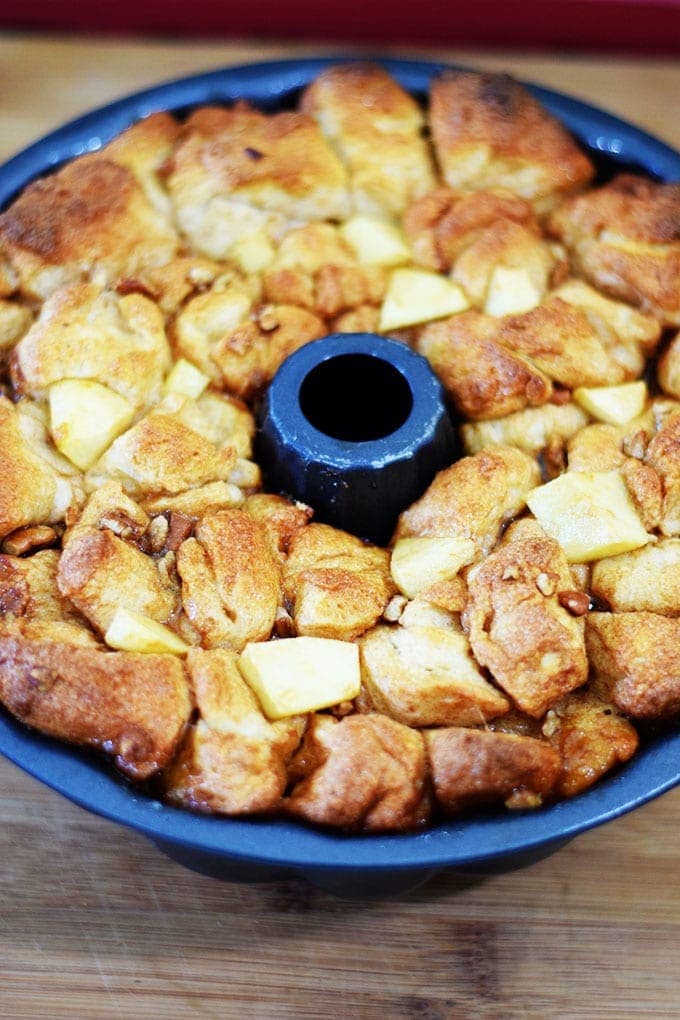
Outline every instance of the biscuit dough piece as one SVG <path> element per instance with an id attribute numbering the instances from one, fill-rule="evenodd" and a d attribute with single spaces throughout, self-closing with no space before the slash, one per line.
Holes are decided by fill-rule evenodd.
<path id="1" fill-rule="evenodd" d="M 413 250 L 414 261 L 423 267 L 443 272 L 448 271 L 459 256 L 479 239 L 485 231 L 499 222 L 521 224 L 535 232 L 538 227 L 531 204 L 503 188 L 475 191 L 471 193 L 460 193 L 443 186 L 434 189 L 412 203 L 404 214 L 404 228 Z"/>
<path id="2" fill-rule="evenodd" d="M 586 644 L 597 691 L 610 701 L 622 712 L 635 719 L 652 719 L 668 717 L 680 711 L 680 619 L 643 611 L 626 613 L 590 613 L 586 627 Z"/>
<path id="3" fill-rule="evenodd" d="M 603 186 L 567 202 L 553 214 L 549 223 L 551 233 L 562 240 L 567 247 L 577 272 L 606 293 L 636 305 L 654 316 L 664 325 L 680 325 L 680 184 L 665 184 L 630 174 L 621 174 Z"/>
<path id="4" fill-rule="evenodd" d="M 161 180 L 166 162 L 170 156 L 181 132 L 180 124 L 170 114 L 163 112 L 156 112 L 133 125 L 106 145 L 102 151 L 103 155 L 131 171 L 145 192 L 150 203 L 170 222 L 172 217 L 171 203 Z"/>
<path id="5" fill-rule="evenodd" d="M 476 454 L 488 446 L 505 445 L 516 447 L 528 454 L 535 455 L 546 449 L 561 449 L 563 444 L 587 425 L 589 416 L 574 402 L 563 404 L 548 403 L 538 407 L 525 409 L 494 420 L 463 424 L 460 429 L 466 454 Z"/>
<path id="6" fill-rule="evenodd" d="M 312 224 L 291 231 L 282 241 L 273 263 L 263 275 L 264 297 L 274 304 L 294 304 L 308 309 L 321 317 L 333 317 L 364 304 L 379 305 L 385 295 L 388 273 L 379 267 L 359 264 L 352 250 L 341 237 L 336 226 L 329 224 Z"/>
<path id="7" fill-rule="evenodd" d="M 632 724 L 620 715 L 613 706 L 590 691 L 572 693 L 548 712 L 543 729 L 548 741 L 560 753 L 562 760 L 562 769 L 556 790 L 559 796 L 569 797 L 579 793 L 593 785 L 607 772 L 630 759 L 638 748 L 639 738 Z"/>
<path id="8" fill-rule="evenodd" d="M 281 598 L 280 569 L 272 554 L 264 527 L 245 511 L 233 509 L 206 515 L 195 527 L 195 536 L 182 543 L 177 554 L 177 568 L 182 584 L 182 602 L 187 616 L 199 633 L 205 647 L 227 646 L 238 653 L 249 642 L 269 639 Z"/>
<path id="9" fill-rule="evenodd" d="M 499 342 L 497 320 L 476 311 L 468 311 L 450 318 L 431 323 L 418 331 L 416 345 L 418 352 L 425 356 L 440 379 L 460 414 L 472 420 L 500 418 L 525 408 L 545 404 L 553 393 L 550 379 L 521 354 L 516 354 Z"/>
<path id="10" fill-rule="evenodd" d="M 170 802 L 198 811 L 234 815 L 271 811 L 279 807 L 287 782 L 286 764 L 300 743 L 307 721 L 303 715 L 271 723 L 265 718 L 255 696 L 239 672 L 235 654 L 225 649 L 207 651 L 195 649 L 189 652 L 187 660 L 193 694 L 201 718 L 190 729 L 179 756 L 163 779 L 166 796 Z"/>
<path id="11" fill-rule="evenodd" d="M 637 365 L 639 356 L 637 348 L 646 356 L 654 352 L 661 335 L 661 328 L 657 320 L 651 315 L 640 311 L 621 301 L 606 297 L 581 279 L 569 278 L 553 291 L 553 296 L 560 298 L 568 304 L 585 312 L 590 321 L 605 337 L 608 330 L 622 343 L 616 349 L 616 358 L 621 364 L 630 366 L 631 370 Z"/>
<path id="12" fill-rule="evenodd" d="M 0 396 L 0 521 L 0 539 L 18 528 L 33 524 L 56 523 L 63 520 L 68 508 L 82 501 L 79 472 L 50 447 L 44 422 L 38 409 L 25 402 L 15 405 L 5 398 Z"/>
<path id="13" fill-rule="evenodd" d="M 294 784 L 291 793 L 284 801 L 284 811 L 296 817 L 318 824 L 365 832 L 401 831 L 423 827 L 430 817 L 430 802 L 425 751 L 421 734 L 380 714 L 352 715 L 338 721 L 331 716 L 318 714 L 312 716 L 302 745 L 289 766 L 289 779 Z"/>
<path id="14" fill-rule="evenodd" d="M 496 681 L 524 713 L 539 718 L 563 695 L 585 683 L 588 672 L 584 641 L 584 624 L 582 619 L 571 615 L 559 601 L 558 594 L 572 591 L 574 587 L 567 561 L 558 543 L 546 535 L 535 521 L 527 519 L 516 523 L 508 529 L 499 550 L 490 555 L 467 575 L 470 598 L 462 617 L 475 657 L 480 665 L 487 667 Z"/>
<path id="15" fill-rule="evenodd" d="M 478 725 L 509 710 L 511 704 L 500 692 L 485 680 L 472 656 L 468 642 L 464 635 L 435 627 L 414 625 L 407 627 L 378 626 L 363 637 L 360 642 L 362 677 L 375 710 L 409 726 L 459 725 L 464 726 Z"/>
<path id="16" fill-rule="evenodd" d="M 342 219 L 350 212 L 345 169 L 312 118 L 303 113 L 285 112 L 267 115 L 240 101 L 229 109 L 207 107 L 197 110 L 185 122 L 181 140 L 168 164 L 166 182 L 179 227 L 199 253 L 220 261 L 228 258 L 239 241 L 254 237 L 277 241 L 288 229 L 302 222 Z"/>
<path id="17" fill-rule="evenodd" d="M 663 496 L 660 525 L 660 530 L 664 536 L 680 536 L 680 409 L 671 412 L 648 444 L 644 458 L 644 463 L 653 469 L 661 481 Z"/>
<path id="18" fill-rule="evenodd" d="M 0 243 L 18 277 L 21 292 L 28 297 L 43 300 L 61 286 L 91 277 L 93 273 L 101 274 L 108 283 L 135 276 L 150 267 L 165 264 L 173 258 L 178 248 L 178 238 L 168 219 L 149 200 L 133 172 L 104 153 L 82 157 L 68 164 L 56 173 L 29 185 L 0 217 Z"/>
<path id="19" fill-rule="evenodd" d="M 614 612 L 646 611 L 672 616 L 680 616 L 680 539 L 668 538 L 634 551 L 598 561 L 594 565 L 592 575 L 592 593 L 607 601 Z"/>
<path id="20" fill-rule="evenodd" d="M 57 576 L 60 554 L 57 550 L 47 549 L 24 558 L 0 554 L 0 628 L 4 630 L 6 624 L 13 620 L 35 620 L 43 622 L 72 623 L 78 622 L 78 617 L 70 603 L 60 592 L 57 583 Z"/>
<path id="21" fill-rule="evenodd" d="M 657 371 L 659 383 L 664 392 L 673 397 L 680 400 L 680 333 L 677 333 L 674 337 L 662 356 L 659 362 Z"/>
<path id="22" fill-rule="evenodd" d="M 165 624 L 175 611 L 179 594 L 167 577 L 162 575 L 153 559 L 106 528 L 99 530 L 94 527 L 79 527 L 64 548 L 59 565 L 58 577 L 59 589 L 103 636 L 106 632 L 116 610 L 120 606 Z"/>
<path id="23" fill-rule="evenodd" d="M 540 481 L 539 469 L 534 460 L 519 450 L 504 446 L 489 447 L 475 456 L 463 458 L 439 473 L 421 498 L 400 515 L 394 540 L 412 535 L 459 535 L 474 542 L 480 556 L 489 552 L 499 537 L 503 524 L 519 513 L 526 506 L 526 496 Z"/>
<path id="24" fill-rule="evenodd" d="M 276 559 L 283 563 L 288 554 L 291 543 L 296 534 L 308 524 L 313 514 L 313 510 L 303 503 L 290 501 L 284 497 L 267 493 L 259 493 L 248 496 L 243 507 L 252 517 L 264 526 L 272 553 Z"/>
<path id="25" fill-rule="evenodd" d="M 453 727 L 429 730 L 424 733 L 436 799 L 447 815 L 453 815 L 475 806 L 503 801 L 508 808 L 538 807 L 553 790 L 560 774 L 561 764 L 560 755 L 545 742 L 530 737 L 498 732 Z"/>
<path id="26" fill-rule="evenodd" d="M 44 397 L 50 385 L 65 379 L 90 379 L 103 384 L 127 399 L 138 409 L 154 404 L 160 399 L 162 381 L 170 366 L 170 350 L 165 333 L 163 318 L 157 306 L 141 294 L 122 296 L 91 283 L 82 283 L 60 289 L 45 302 L 38 319 L 16 347 L 13 356 L 13 372 L 19 391 L 35 397 Z"/>
<path id="27" fill-rule="evenodd" d="M 360 213 L 399 216 L 411 201 L 431 188 L 435 184 L 434 172 L 427 144 L 423 136 L 424 117 L 417 103 L 386 71 L 375 65 L 366 63 L 335 66 L 324 71 L 306 88 L 301 101 L 301 110 L 315 118 L 321 130 L 340 156 L 347 169 L 353 210 Z"/>
<path id="28" fill-rule="evenodd" d="M 171 762 L 191 713 L 189 686 L 182 666 L 176 656 L 112 652 L 63 643 L 4 636 L 0 638 L 0 699 L 9 711 L 29 726 L 68 742 L 94 747 L 112 756 L 117 767 L 133 779 L 146 780 Z"/>
<path id="29" fill-rule="evenodd" d="M 15 301 L 0 299 L 0 351 L 4 351 L 13 347 L 16 343 L 29 328 L 33 320 L 33 314 L 29 308 Z"/>
<path id="30" fill-rule="evenodd" d="M 539 214 L 548 211 L 564 196 L 584 186 L 593 176 L 593 166 L 563 126 L 557 122 L 523 86 L 506 75 L 456 71 L 447 71 L 432 83 L 429 118 L 436 155 L 446 183 L 452 188 L 465 191 L 502 187 L 530 201 Z"/>
<path id="31" fill-rule="evenodd" d="M 292 605 L 292 614 L 298 635 L 352 641 L 376 623 L 396 589 L 389 572 L 389 555 L 386 550 L 366 544 L 354 536 L 324 524 L 311 524 L 296 533 L 290 545 L 288 558 L 284 567 L 284 594 Z"/>

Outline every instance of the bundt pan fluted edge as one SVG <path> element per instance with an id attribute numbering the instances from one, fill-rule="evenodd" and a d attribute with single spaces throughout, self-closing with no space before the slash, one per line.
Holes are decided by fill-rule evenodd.
<path id="1" fill-rule="evenodd" d="M 459 818 L 417 834 L 349 836 L 317 830 L 284 820 L 219 818 L 197 815 L 162 804 L 126 783 L 94 755 L 39 735 L 0 712 L 0 752 L 31 775 L 85 809 L 142 832 L 170 856 L 193 869 L 228 880 L 249 881 L 302 877 L 339 895 L 370 897 L 410 890 L 444 868 L 472 874 L 510 870 L 544 857 L 578 834 L 628 812 L 680 783 L 680 732 L 651 738 L 627 765 L 578 797 L 529 813 L 486 812 Z M 95 150 L 142 117 L 160 109 L 180 113 L 203 103 L 229 103 L 242 97 L 268 110 L 292 106 L 300 89 L 325 68 L 347 57 L 282 61 L 219 70 L 164 84 L 132 95 L 68 123 L 15 156 L 0 169 L 0 209 L 31 181 L 73 157 Z M 637 169 L 663 181 L 680 180 L 680 154 L 643 131 L 600 110 L 559 93 L 529 85 L 532 92 L 576 136 L 605 175 L 616 169 Z M 412 94 L 424 96 L 431 78 L 445 69 L 440 63 L 378 60 Z"/>

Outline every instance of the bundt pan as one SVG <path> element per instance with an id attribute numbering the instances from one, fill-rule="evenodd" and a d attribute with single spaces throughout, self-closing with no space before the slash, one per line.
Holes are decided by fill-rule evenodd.
<path id="1" fill-rule="evenodd" d="M 320 887 L 344 896 L 377 897 L 408 891 L 444 869 L 473 874 L 511 870 L 548 855 L 580 833 L 623 814 L 662 794 L 680 782 L 680 732 L 650 738 L 631 762 L 587 792 L 532 813 L 485 812 L 462 817 L 417 834 L 349 836 L 305 827 L 285 820 L 257 819 L 240 820 L 196 815 L 163 804 L 128 784 L 94 756 L 30 731 L 0 711 L 0 751 L 15 764 L 82 807 L 142 832 L 173 859 L 195 870 L 232 881 L 251 881 L 303 877 Z M 95 150 L 143 116 L 162 109 L 181 113 L 203 103 L 230 103 L 242 97 L 268 110 L 292 107 L 301 88 L 338 58 L 274 62 L 221 70 L 165 84 L 128 97 L 67 124 L 17 155 L 0 169 L 0 209 L 32 180 L 75 156 Z M 616 170 L 635 169 L 664 181 L 680 179 L 680 155 L 644 132 L 602 111 L 555 92 L 530 85 L 537 98 L 581 141 L 605 178 Z M 433 62 L 379 61 L 408 91 L 424 97 L 431 78 L 445 68 Z"/>

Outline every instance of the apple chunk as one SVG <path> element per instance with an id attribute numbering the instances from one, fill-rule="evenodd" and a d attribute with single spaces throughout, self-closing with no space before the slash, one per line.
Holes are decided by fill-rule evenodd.
<path id="1" fill-rule="evenodd" d="M 646 531 L 629 496 L 625 483 L 617 471 L 597 473 L 572 471 L 562 475 L 550 482 L 533 490 L 527 497 L 527 504 L 545 531 L 559 543 L 571 563 L 586 562 L 620 554 L 646 545 L 653 538 Z"/>
<path id="2" fill-rule="evenodd" d="M 418 536 L 401 539 L 397 542 L 393 550 L 391 560 L 391 574 L 400 591 L 409 598 L 414 598 L 421 592 L 435 584 L 453 578 L 463 566 L 471 562 L 475 554 L 475 546 L 471 540 L 458 536 L 443 537 Z"/>
<path id="3" fill-rule="evenodd" d="M 612 386 L 588 388 L 584 387 L 577 388 L 573 394 L 574 398 L 587 412 L 600 421 L 614 425 L 624 425 L 642 413 L 647 399 L 647 387 L 644 380 Z"/>
<path id="4" fill-rule="evenodd" d="M 542 288 L 535 283 L 526 269 L 522 267 L 512 267 L 498 266 L 494 270 L 490 280 L 484 309 L 487 314 L 498 317 L 513 314 L 519 314 L 529 311 L 540 304 L 543 293 Z"/>
<path id="5" fill-rule="evenodd" d="M 395 266 L 410 261 L 411 253 L 400 230 L 391 223 L 370 216 L 358 215 L 346 221 L 340 228 L 340 234 L 354 251 L 360 263 L 387 266 Z"/>
<path id="6" fill-rule="evenodd" d="M 270 642 L 254 642 L 247 645 L 239 659 L 240 670 L 258 698 L 266 715 L 273 720 L 325 708 L 356 697 L 360 689 L 359 655 L 357 645 L 332 639 L 308 637 L 297 637 Z"/>
<path id="7" fill-rule="evenodd" d="M 49 390 L 50 428 L 53 439 L 59 451 L 81 470 L 87 470 L 111 444 L 130 424 L 134 416 L 134 408 L 127 400 L 107 387 L 91 380 L 69 380 L 54 383 Z"/>
<path id="8" fill-rule="evenodd" d="M 115 612 L 104 638 L 109 647 L 124 651 L 148 653 L 167 653 L 181 655 L 187 654 L 189 646 L 166 626 L 140 613 L 119 607 Z"/>
<path id="9" fill-rule="evenodd" d="M 180 358 L 175 364 L 165 382 L 165 393 L 178 393 L 189 397 L 195 400 L 199 398 L 210 381 L 209 377 L 204 374 L 186 359 Z"/>
<path id="10" fill-rule="evenodd" d="M 411 269 L 397 269 L 392 272 L 381 312 L 380 331 L 400 328 L 441 318 L 466 310 L 470 304 L 459 286 L 441 275 L 430 271 Z"/>

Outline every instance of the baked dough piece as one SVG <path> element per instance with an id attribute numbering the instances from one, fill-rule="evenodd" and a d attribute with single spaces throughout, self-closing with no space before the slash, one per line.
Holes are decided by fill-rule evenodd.
<path id="1" fill-rule="evenodd" d="M 589 420 L 588 416 L 575 402 L 570 402 L 563 404 L 547 403 L 540 407 L 528 408 L 494 420 L 462 424 L 460 431 L 466 454 L 476 454 L 486 447 L 503 444 L 515 447 L 531 455 L 535 455 L 546 449 L 561 450 L 565 442 L 586 426 Z"/>
<path id="2" fill-rule="evenodd" d="M 497 319 L 475 311 L 468 311 L 447 319 L 431 323 L 417 331 L 416 349 L 428 359 L 460 414 L 472 420 L 500 418 L 525 408 L 544 404 L 551 398 L 552 386 L 550 379 L 529 360 L 500 343 Z"/>
<path id="3" fill-rule="evenodd" d="M 183 307 L 174 323 L 173 338 L 175 348 L 221 386 L 237 396 L 247 400 L 256 397 L 268 383 L 286 357 L 308 342 L 324 336 L 327 331 L 321 319 L 306 309 L 293 304 L 264 305 L 259 302 L 260 290 L 258 281 L 233 274 L 219 278 L 210 290 L 196 296 Z"/>
<path id="4" fill-rule="evenodd" d="M 525 507 L 527 494 L 541 481 L 536 461 L 512 447 L 496 446 L 471 457 L 464 458 L 440 472 L 421 498 L 400 515 L 395 540 L 412 535 L 433 536 L 457 535 L 472 540 L 476 546 L 478 557 L 488 553 L 499 538 L 502 526 Z"/>
<path id="5" fill-rule="evenodd" d="M 399 216 L 412 200 L 432 187 L 435 179 L 430 155 L 423 135 L 424 117 L 418 105 L 387 72 L 375 65 L 357 63 L 332 67 L 321 73 L 303 93 L 300 109 L 314 118 L 347 167 L 353 208 L 360 213 Z"/>
<path id="6" fill-rule="evenodd" d="M 172 216 L 171 203 L 162 182 L 165 166 L 179 138 L 181 131 L 180 125 L 173 116 L 165 112 L 158 112 L 152 114 L 132 126 L 107 144 L 102 151 L 103 155 L 131 171 L 145 192 L 150 203 L 170 222 Z"/>
<path id="7" fill-rule="evenodd" d="M 275 559 L 283 562 L 287 555 L 292 541 L 299 530 L 308 524 L 313 514 L 312 509 L 303 503 L 291 501 L 281 496 L 267 493 L 256 493 L 246 499 L 244 509 L 257 521 L 263 525 L 273 554 Z"/>
<path id="8" fill-rule="evenodd" d="M 671 537 L 680 535 L 680 408 L 670 413 L 659 430 L 649 443 L 644 458 L 645 463 L 655 470 L 661 482 L 663 494 L 663 500 L 659 527 L 663 535 Z"/>
<path id="9" fill-rule="evenodd" d="M 33 314 L 28 307 L 12 300 L 7 300 L 0 298 L 0 351 L 10 350 L 29 328 L 33 320 Z"/>
<path id="10" fill-rule="evenodd" d="M 461 193 L 446 187 L 438 187 L 415 201 L 406 211 L 404 217 L 404 228 L 412 247 L 415 263 L 440 272 L 448 271 L 460 254 L 476 242 L 482 233 L 500 221 L 521 224 L 534 232 L 538 227 L 531 204 L 506 189 L 498 188 Z"/>
<path id="11" fill-rule="evenodd" d="M 523 712 L 538 719 L 563 695 L 585 683 L 588 671 L 584 640 L 584 622 L 561 606 L 558 594 L 572 591 L 574 586 L 565 556 L 557 542 L 547 536 L 536 522 L 528 519 L 517 522 L 509 528 L 499 549 L 470 571 L 467 578 L 470 598 L 462 617 L 475 656 L 479 664 L 488 668 L 497 682 Z"/>
<path id="12" fill-rule="evenodd" d="M 82 501 L 82 491 L 77 470 L 50 448 L 45 425 L 38 409 L 25 402 L 15 405 L 5 398 L 0 396 L 0 521 L 0 539 L 18 528 L 31 524 L 54 523 L 61 521 L 70 507 Z"/>
<path id="13" fill-rule="evenodd" d="M 301 113 L 287 112 L 267 115 L 240 101 L 230 109 L 208 107 L 197 110 L 185 123 L 181 140 L 168 164 L 166 182 L 179 227 L 198 252 L 218 260 L 228 258 L 239 241 L 254 237 L 277 240 L 290 228 L 300 223 L 343 218 L 349 209 L 346 171 L 312 118 Z"/>
<path id="14" fill-rule="evenodd" d="M 13 374 L 19 390 L 34 397 L 44 397 L 50 385 L 64 379 L 90 379 L 102 383 L 126 398 L 138 409 L 159 401 L 163 378 L 170 366 L 170 350 L 165 333 L 163 318 L 156 304 L 140 294 L 121 296 L 92 283 L 82 283 L 59 289 L 43 304 L 39 318 L 16 347 L 13 356 Z"/>
<path id="15" fill-rule="evenodd" d="M 592 592 L 608 603 L 615 612 L 647 611 L 672 616 L 680 616 L 680 538 L 667 538 L 631 552 L 600 560 L 594 564 L 592 575 Z"/>
<path id="16" fill-rule="evenodd" d="M 658 377 L 659 383 L 664 392 L 673 397 L 680 400 L 680 332 L 674 337 L 660 359 L 658 367 Z"/>
<path id="17" fill-rule="evenodd" d="M 375 266 L 360 265 L 349 247 L 342 239 L 336 227 L 330 224 L 312 224 L 290 232 L 282 241 L 274 260 L 263 276 L 264 297 L 274 304 L 294 304 L 308 309 L 323 318 L 332 317 L 365 304 L 378 305 L 383 301 L 388 277 L 385 270 Z"/>
<path id="18" fill-rule="evenodd" d="M 300 635 L 352 641 L 377 622 L 395 589 L 389 570 L 389 555 L 386 550 L 366 544 L 354 536 L 326 525 L 314 523 L 296 532 L 290 544 L 288 557 L 284 567 L 284 593 L 289 602 L 297 633 Z"/>
<path id="19" fill-rule="evenodd" d="M 436 155 L 446 183 L 452 188 L 464 191 L 503 187 L 532 202 L 537 211 L 542 213 L 553 207 L 559 199 L 586 184 L 594 173 L 592 165 L 567 132 L 522 85 L 506 75 L 455 71 L 447 71 L 432 83 L 429 118 Z"/>
<path id="20" fill-rule="evenodd" d="M 166 216 L 153 205 L 132 170 L 103 153 L 85 156 L 70 163 L 56 173 L 28 186 L 0 218 L 0 242 L 18 277 L 22 294 L 42 301 L 61 285 L 90 277 L 95 271 L 111 284 L 119 279 L 134 277 L 149 267 L 166 263 L 174 257 L 178 247 L 178 237 Z M 135 132 L 139 141 L 140 125 Z"/>
<path id="21" fill-rule="evenodd" d="M 586 626 L 586 640 L 589 659 L 594 675 L 596 688 L 622 712 L 635 719 L 653 719 L 671 716 L 680 710 L 680 619 L 647 612 L 612 613 L 589 613 Z"/>
<path id="22" fill-rule="evenodd" d="M 422 735 L 380 714 L 354 715 L 339 721 L 328 715 L 312 715 L 302 746 L 289 767 L 289 778 L 294 785 L 283 806 L 287 813 L 313 823 L 369 832 L 400 831 L 422 827 L 429 819 L 430 809 L 426 759 Z"/>
<path id="23" fill-rule="evenodd" d="M 271 811 L 279 807 L 287 782 L 286 764 L 298 746 L 306 726 L 306 716 L 294 716 L 272 723 L 266 719 L 253 693 L 239 672 L 234 653 L 222 648 L 210 651 L 190 650 L 187 661 L 193 694 L 201 718 L 190 729 L 179 756 L 164 777 L 163 783 L 167 799 L 171 802 L 195 810 L 233 815 Z"/>
<path id="24" fill-rule="evenodd" d="M 181 663 L 176 656 L 113 652 L 61 643 L 4 636 L 0 638 L 0 700 L 21 721 L 43 732 L 69 742 L 94 747 L 113 756 L 116 766 L 133 779 L 144 780 L 166 767 L 172 759 L 188 721 L 191 709 L 188 683 Z"/>
<path id="25" fill-rule="evenodd" d="M 511 703 L 484 678 L 472 656 L 466 636 L 433 626 L 414 625 L 393 627 L 378 626 L 360 640 L 362 679 L 375 709 L 404 724 L 415 727 L 441 725 L 475 726 L 508 711 Z"/>
<path id="26" fill-rule="evenodd" d="M 503 801 L 508 808 L 538 807 L 553 790 L 560 774 L 561 757 L 548 743 L 527 736 L 454 727 L 431 730 L 424 733 L 436 799 L 447 815 L 452 815 L 476 806 Z"/>
<path id="27" fill-rule="evenodd" d="M 263 525 L 243 511 L 234 509 L 206 515 L 195 528 L 195 536 L 182 543 L 177 554 L 177 569 L 182 582 L 182 600 L 186 615 L 200 634 L 204 647 L 227 646 L 239 652 L 248 642 L 266 640 L 270 636 L 281 599 L 280 569 L 272 554 Z"/>
<path id="28" fill-rule="evenodd" d="M 605 774 L 613 768 L 629 760 L 638 748 L 639 738 L 632 724 L 620 715 L 610 703 L 601 699 L 591 691 L 574 692 L 551 709 L 546 718 L 543 730 L 549 742 L 560 754 L 562 761 L 562 768 L 556 791 L 559 796 L 569 797 L 579 793 L 593 785 Z"/>
<path id="29" fill-rule="evenodd" d="M 57 573 L 60 557 L 60 551 L 49 549 L 24 558 L 0 554 L 0 628 L 4 629 L 13 620 L 70 623 L 78 623 L 78 617 L 70 603 L 60 592 L 57 585 Z"/>
<path id="30" fill-rule="evenodd" d="M 632 303 L 654 316 L 664 325 L 680 325 L 680 184 L 661 184 L 647 178 L 624 174 L 604 185 L 566 203 L 552 215 L 549 230 L 565 243 L 577 271 L 596 286 L 613 296 Z"/>

